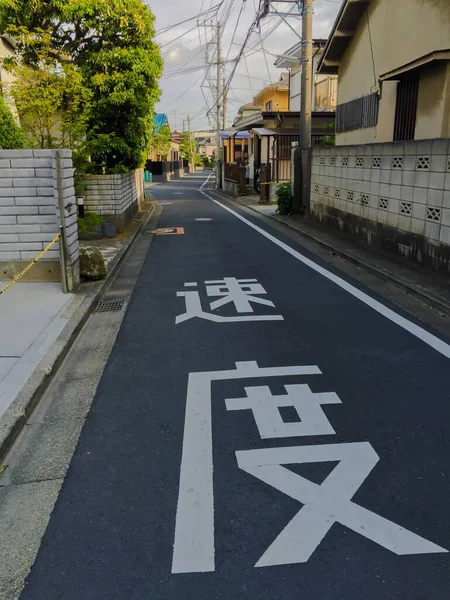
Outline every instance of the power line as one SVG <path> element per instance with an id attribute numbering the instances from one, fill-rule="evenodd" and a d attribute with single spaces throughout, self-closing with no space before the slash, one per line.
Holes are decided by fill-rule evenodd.
<path id="1" fill-rule="evenodd" d="M 199 81 L 202 76 L 202 73 L 199 78 L 196 80 L 174 100 L 168 105 L 166 107 L 164 110 L 166 110 L 174 104 L 181 98 Z"/>
<path id="2" fill-rule="evenodd" d="M 170 30 L 171 29 L 184 24 L 190 21 L 197 19 L 205 14 L 219 10 L 225 0 L 221 0 L 218 4 L 202 12 L 201 12 L 194 16 L 177 23 L 170 25 L 155 32 L 155 37 Z"/>

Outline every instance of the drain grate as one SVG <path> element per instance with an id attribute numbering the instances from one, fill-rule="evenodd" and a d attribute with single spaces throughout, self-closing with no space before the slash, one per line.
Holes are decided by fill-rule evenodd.
<path id="1" fill-rule="evenodd" d="M 113 300 L 105 300 L 99 301 L 93 311 L 94 313 L 109 312 L 117 312 L 121 311 L 125 303 L 125 299 L 117 299 Z"/>

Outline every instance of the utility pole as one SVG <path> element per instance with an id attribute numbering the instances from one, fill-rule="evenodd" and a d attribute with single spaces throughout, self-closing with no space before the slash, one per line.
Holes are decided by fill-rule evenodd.
<path id="1" fill-rule="evenodd" d="M 221 140 L 221 134 L 220 107 L 221 67 L 220 38 L 220 24 L 217 24 L 217 85 L 216 114 L 217 138 L 216 143 L 217 147 L 216 154 L 216 189 L 221 189 L 221 184 L 220 152 Z"/>
<path id="2" fill-rule="evenodd" d="M 311 161 L 311 117 L 312 95 L 312 26 L 313 0 L 303 0 L 302 9 L 302 46 L 301 61 L 302 65 L 301 80 L 300 135 L 301 171 L 301 199 L 296 199 L 301 201 L 301 206 L 304 210 L 305 216 L 309 218 L 310 203 Z"/>
<path id="3" fill-rule="evenodd" d="M 227 102 L 227 89 L 225 85 L 225 78 L 223 78 L 222 88 L 223 90 L 223 130 L 227 129 L 226 128 L 226 122 Z"/>
<path id="4" fill-rule="evenodd" d="M 192 146 L 192 141 L 190 125 L 190 116 L 188 113 L 187 117 L 188 129 L 189 142 L 189 146 L 191 155 L 191 165 L 192 173 L 194 173 L 195 169 L 194 154 Z"/>

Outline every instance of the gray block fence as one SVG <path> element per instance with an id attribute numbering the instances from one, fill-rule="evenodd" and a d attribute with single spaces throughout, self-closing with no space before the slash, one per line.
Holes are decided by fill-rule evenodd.
<path id="1" fill-rule="evenodd" d="M 33 268 L 24 276 L 23 281 L 62 281 L 66 283 L 67 291 L 75 290 L 79 284 L 79 262 L 77 216 L 73 175 L 72 154 L 71 150 L 30 150 L 0 150 L 0 280 L 12 279 L 43 250 L 59 231 L 59 226 L 63 225 L 65 245 L 65 268 L 61 267 L 61 246 L 58 241 Z"/>

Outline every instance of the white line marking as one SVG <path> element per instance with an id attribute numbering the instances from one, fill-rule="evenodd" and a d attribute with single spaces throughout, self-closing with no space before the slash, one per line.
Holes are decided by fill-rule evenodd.
<path id="1" fill-rule="evenodd" d="M 213 174 L 212 171 L 204 182 L 200 187 L 199 190 L 201 191 L 205 185 L 206 185 Z"/>
<path id="2" fill-rule="evenodd" d="M 425 343 L 447 358 L 450 358 L 450 345 L 395 312 L 338 276 L 325 269 L 303 255 L 236 212 L 229 208 L 206 193 L 202 191 L 201 193 L 256 231 L 303 263 L 340 287 L 359 300 Z"/>
<path id="3" fill-rule="evenodd" d="M 236 369 L 221 371 L 190 373 L 188 383 L 178 501 L 177 508 L 172 573 L 210 572 L 215 570 L 214 549 L 214 509 L 213 486 L 212 424 L 212 411 L 211 382 L 216 381 L 265 377 L 274 377 L 294 375 L 320 375 L 322 371 L 316 366 L 293 366 L 260 368 L 256 361 L 236 362 Z"/>

